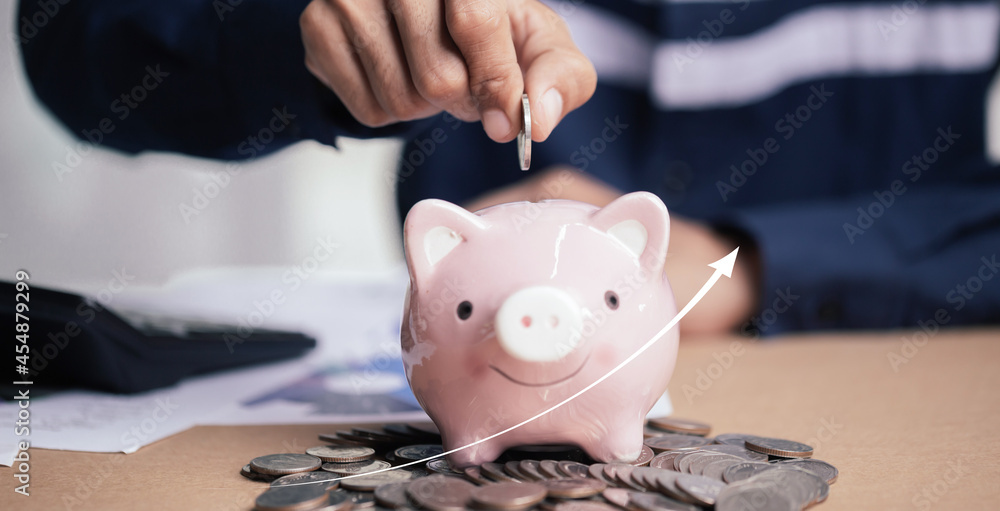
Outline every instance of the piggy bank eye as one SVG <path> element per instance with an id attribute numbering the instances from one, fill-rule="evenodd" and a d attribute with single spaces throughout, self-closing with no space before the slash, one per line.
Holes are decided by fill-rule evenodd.
<path id="1" fill-rule="evenodd" d="M 457 310 L 457 314 L 460 320 L 465 320 L 471 316 L 473 308 L 471 302 L 467 301 L 463 301 L 458 305 Z"/>
<path id="2" fill-rule="evenodd" d="M 605 293 L 604 297 L 606 305 L 612 310 L 616 310 L 619 305 L 619 299 L 618 295 L 614 292 L 609 290 Z"/>

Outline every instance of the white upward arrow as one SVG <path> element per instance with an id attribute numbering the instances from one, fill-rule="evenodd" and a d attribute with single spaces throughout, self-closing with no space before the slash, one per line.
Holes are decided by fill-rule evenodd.
<path id="1" fill-rule="evenodd" d="M 285 485 L 290 486 L 305 484 L 326 483 L 338 480 L 366 476 L 419 464 L 457 452 L 485 442 L 514 430 L 538 419 L 567 404 L 615 374 L 648 349 L 679 322 L 703 297 L 715 284 L 721 276 L 731 277 L 739 248 L 739 246 L 726 256 L 708 265 L 716 270 L 698 292 L 662 329 L 652 336 L 650 340 L 606 374 L 584 388 L 560 402 L 528 419 L 499 432 L 466 445 L 428 457 L 424 459 L 380 470 L 346 476 L 336 479 L 321 481 L 296 483 Z"/>

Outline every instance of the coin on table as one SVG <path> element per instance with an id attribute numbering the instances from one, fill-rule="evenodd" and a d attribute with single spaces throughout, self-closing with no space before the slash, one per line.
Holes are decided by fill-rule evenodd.
<path id="1" fill-rule="evenodd" d="M 545 499 L 547 494 L 546 488 L 537 483 L 523 483 L 509 482 L 507 483 L 498 483 L 480 487 L 473 489 L 470 495 L 472 503 L 483 508 L 497 510 L 516 510 L 529 508 Z"/>
<path id="2" fill-rule="evenodd" d="M 630 496 L 629 501 L 630 509 L 636 509 L 640 511 L 700 511 L 700 507 L 670 498 L 666 496 L 654 493 L 636 493 Z"/>
<path id="3" fill-rule="evenodd" d="M 464 473 L 453 470 L 445 459 L 441 458 L 436 458 L 426 463 L 427 468 L 434 472 L 441 474 L 459 477 L 464 477 Z"/>
<path id="4" fill-rule="evenodd" d="M 518 464 L 519 471 L 533 481 L 541 481 L 547 479 L 540 471 L 540 462 L 536 460 L 521 460 Z"/>
<path id="5" fill-rule="evenodd" d="M 596 501 L 584 500 L 571 500 L 557 504 L 554 508 L 554 511 L 618 511 L 613 506 Z"/>
<path id="6" fill-rule="evenodd" d="M 680 490 L 676 483 L 678 478 L 684 474 L 668 470 L 661 470 L 655 477 L 656 486 L 661 493 L 671 498 L 685 503 L 694 504 L 699 504 L 699 501 L 692 497 L 686 492 Z"/>
<path id="7" fill-rule="evenodd" d="M 618 485 L 614 479 L 609 479 L 605 474 L 604 470 L 607 464 L 601 463 L 596 463 L 588 466 L 588 473 L 590 477 L 605 483 L 610 487 L 617 487 Z"/>
<path id="8" fill-rule="evenodd" d="M 352 509 L 354 504 L 348 493 L 336 490 L 328 492 L 328 502 L 326 506 L 315 511 L 346 511 Z"/>
<path id="9" fill-rule="evenodd" d="M 483 464 L 479 467 L 482 474 L 497 482 L 521 482 L 517 479 L 512 477 L 505 472 L 505 465 L 493 462 L 488 462 Z"/>
<path id="10" fill-rule="evenodd" d="M 746 459 L 733 455 L 718 453 L 705 452 L 689 466 L 689 473 L 697 475 L 704 475 L 705 468 L 711 464 L 721 460 L 726 461 L 732 461 L 734 464 L 740 462 L 746 461 Z"/>
<path id="11" fill-rule="evenodd" d="M 478 485 L 485 485 L 492 484 L 492 481 L 482 475 L 481 467 L 471 466 L 462 469 L 463 476 L 468 480 Z"/>
<path id="12" fill-rule="evenodd" d="M 604 465 L 604 471 L 605 479 L 617 482 L 621 486 L 627 487 L 644 492 L 645 488 L 632 480 L 631 475 L 636 467 L 628 464 L 620 463 L 614 463 Z"/>
<path id="13" fill-rule="evenodd" d="M 676 434 L 668 433 L 657 437 L 652 437 L 645 439 L 644 443 L 648 446 L 656 453 L 660 453 L 665 451 L 684 450 L 691 450 L 709 445 L 710 441 L 704 438 L 691 435 Z"/>
<path id="14" fill-rule="evenodd" d="M 322 487 L 327 490 L 336 489 L 339 485 L 338 479 L 341 477 L 337 474 L 325 471 L 313 471 L 311 472 L 305 472 L 287 475 L 274 480 L 270 485 L 272 487 L 278 487 L 292 485 L 316 485 Z"/>
<path id="15" fill-rule="evenodd" d="M 665 452 L 658 454 L 650 461 L 649 466 L 654 468 L 672 470 L 676 470 L 674 463 L 675 458 L 686 453 L 683 451 L 665 451 Z"/>
<path id="16" fill-rule="evenodd" d="M 375 508 L 376 503 L 372 492 L 364 491 L 353 491 L 349 492 L 344 492 L 348 497 L 351 504 L 350 511 L 360 509 Z M 335 490 L 333 493 L 340 492 L 340 490 Z"/>
<path id="17" fill-rule="evenodd" d="M 527 94 L 522 94 L 521 102 L 522 104 L 522 127 L 517 136 L 518 152 L 520 168 L 522 171 L 526 171 L 530 168 L 531 156 L 532 118 L 531 120 L 530 103 Z"/>
<path id="18" fill-rule="evenodd" d="M 560 472 L 566 476 L 574 478 L 585 478 L 589 477 L 589 466 L 575 461 L 562 460 L 557 462 L 557 467 Z"/>
<path id="19" fill-rule="evenodd" d="M 749 461 L 759 461 L 763 462 L 768 461 L 768 455 L 746 449 L 745 447 L 727 444 L 716 444 L 699 448 L 698 451 L 723 453 L 737 456 L 745 459 Z"/>
<path id="20" fill-rule="evenodd" d="M 401 481 L 381 485 L 374 489 L 374 497 L 377 504 L 390 509 L 405 508 L 410 507 L 406 492 L 406 490 L 411 481 Z"/>
<path id="21" fill-rule="evenodd" d="M 345 478 L 340 481 L 342 488 L 357 491 L 373 491 L 377 488 L 385 484 L 404 481 L 411 479 L 412 473 L 408 471 L 399 469 L 369 474 L 365 474 L 353 477 Z"/>
<path id="22" fill-rule="evenodd" d="M 713 506 L 721 490 L 726 487 L 726 483 L 719 480 L 712 479 L 702 476 L 690 474 L 681 474 L 676 481 L 676 486 L 682 491 L 686 493 L 705 506 Z"/>
<path id="23" fill-rule="evenodd" d="M 815 474 L 825 481 L 828 484 L 832 484 L 837 480 L 839 473 L 838 469 L 829 463 L 820 460 L 812 459 L 789 459 L 778 462 L 777 464 L 794 466 L 806 470 Z"/>
<path id="24" fill-rule="evenodd" d="M 788 465 L 774 464 L 774 468 L 759 474 L 750 481 L 771 484 L 794 496 L 794 499 L 803 509 L 812 505 L 823 501 L 828 497 L 829 485 L 815 474 L 803 469 Z"/>
<path id="25" fill-rule="evenodd" d="M 251 461 L 250 466 L 251 470 L 264 474 L 277 475 L 284 475 L 302 472 L 312 471 L 318 469 L 322 463 L 318 458 L 307 454 L 284 453 L 257 457 Z"/>
<path id="26" fill-rule="evenodd" d="M 380 460 L 370 460 L 353 463 L 326 463 L 322 464 L 322 470 L 345 476 L 371 472 L 386 469 L 391 467 L 390 463 Z"/>
<path id="27" fill-rule="evenodd" d="M 307 449 L 305 453 L 316 457 L 325 462 L 345 463 L 358 462 L 370 459 L 375 454 L 375 450 L 369 447 L 331 446 L 318 446 Z"/>
<path id="28" fill-rule="evenodd" d="M 726 469 L 723 473 L 723 480 L 728 483 L 734 483 L 746 480 L 764 471 L 774 468 L 772 464 L 760 462 L 751 462 L 749 461 L 736 464 Z"/>
<path id="29" fill-rule="evenodd" d="M 522 472 L 520 469 L 520 462 L 513 460 L 505 463 L 504 466 L 504 472 L 511 477 L 520 481 L 524 482 L 528 482 L 533 480 Z"/>
<path id="30" fill-rule="evenodd" d="M 745 447 L 745 440 L 754 437 L 753 435 L 734 433 L 728 433 L 724 434 L 721 434 L 714 437 L 714 442 L 718 444 L 735 445 L 741 447 Z"/>
<path id="31" fill-rule="evenodd" d="M 442 454 L 444 451 L 442 446 L 437 444 L 418 444 L 398 448 L 394 452 L 395 457 L 399 459 L 411 461 L 422 461 L 435 456 Z"/>
<path id="32" fill-rule="evenodd" d="M 761 437 L 752 437 L 745 440 L 746 449 L 769 455 L 781 457 L 810 457 L 813 453 L 813 448 L 809 445 L 793 441 L 775 438 Z"/>
<path id="33" fill-rule="evenodd" d="M 567 477 L 558 470 L 558 462 L 555 460 L 540 460 L 538 470 L 547 479 L 559 479 Z"/>
<path id="34" fill-rule="evenodd" d="M 695 421 L 673 417 L 658 418 L 650 419 L 646 422 L 651 427 L 665 431 L 675 433 L 702 436 L 708 435 L 711 430 L 711 426 L 707 424 Z"/>
<path id="35" fill-rule="evenodd" d="M 249 463 L 242 468 L 240 473 L 244 477 L 253 481 L 262 482 L 271 482 L 280 476 L 259 473 L 252 470 Z"/>
<path id="36" fill-rule="evenodd" d="M 598 494 L 608 487 L 606 484 L 595 479 L 570 479 L 556 479 L 543 481 L 539 483 L 543 485 L 548 493 L 548 497 L 558 498 L 577 499 L 590 497 Z"/>
<path id="37" fill-rule="evenodd" d="M 748 481 L 744 483 L 729 485 L 721 491 L 716 500 L 715 511 L 746 511 L 749 503 L 754 503 L 753 507 L 754 511 L 799 511 L 803 508 L 797 504 L 790 495 L 782 492 L 771 484 L 759 483 Z"/>
<path id="38" fill-rule="evenodd" d="M 634 461 L 629 464 L 636 466 L 644 466 L 648 465 L 650 461 L 654 458 L 655 454 L 649 446 L 643 445 L 641 449 L 639 457 Z"/>
<path id="39" fill-rule="evenodd" d="M 601 494 L 604 499 L 613 504 L 623 509 L 630 509 L 629 503 L 631 494 L 636 493 L 641 493 L 621 488 L 607 488 Z"/>
<path id="40" fill-rule="evenodd" d="M 658 491 L 658 487 L 656 483 L 656 477 L 659 473 L 662 470 L 648 466 L 644 467 L 635 467 L 631 475 L 632 480 L 639 485 L 651 490 Z"/>
<path id="41" fill-rule="evenodd" d="M 407 494 L 420 508 L 432 511 L 464 511 L 466 504 L 470 499 L 473 491 L 478 488 L 465 480 L 441 475 L 432 475 L 427 477 L 416 479 L 407 487 Z"/>
<path id="42" fill-rule="evenodd" d="M 278 488 L 271 488 L 258 496 L 255 502 L 255 509 L 259 511 L 295 511 L 316 509 L 329 501 L 326 489 L 316 485 L 303 485 L 301 486 L 290 486 Z"/>
<path id="43" fill-rule="evenodd" d="M 723 481 L 723 475 L 728 468 L 736 464 L 745 463 L 745 460 L 737 457 L 729 457 L 713 461 L 704 467 L 700 474 L 702 475 L 716 480 Z"/>

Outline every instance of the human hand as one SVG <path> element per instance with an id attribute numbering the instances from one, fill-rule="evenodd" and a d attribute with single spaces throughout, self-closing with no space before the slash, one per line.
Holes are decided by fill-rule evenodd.
<path id="1" fill-rule="evenodd" d="M 512 140 L 521 128 L 521 95 L 526 91 L 531 102 L 533 141 L 544 141 L 564 115 L 588 101 L 596 86 L 596 71 L 576 47 L 563 20 L 549 8 L 534 0 L 312 0 L 299 19 L 306 52 L 306 66 L 315 76 L 334 91 L 353 116 L 363 124 L 373 127 L 428 117 L 444 110 L 465 121 L 481 120 L 488 136 L 499 143 Z"/>
<path id="2" fill-rule="evenodd" d="M 680 322 L 681 331 L 687 334 L 712 334 L 733 331 L 745 323 L 756 309 L 759 292 L 759 266 L 755 247 L 743 245 L 740 249 L 731 278 L 721 278 L 693 309 Z M 670 218 L 670 238 L 665 268 L 679 308 L 685 307 L 715 271 L 708 264 L 722 258 L 736 248 L 737 243 L 706 225 L 671 213 Z M 562 199 L 578 200 L 603 207 L 621 195 L 620 191 L 584 173 L 568 167 L 554 167 L 512 185 L 489 193 L 464 205 L 473 211 L 504 202 Z"/>

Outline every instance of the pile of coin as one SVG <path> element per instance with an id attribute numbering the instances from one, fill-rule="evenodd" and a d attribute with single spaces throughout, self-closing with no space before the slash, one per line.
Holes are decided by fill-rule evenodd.
<path id="1" fill-rule="evenodd" d="M 710 426 L 690 420 L 666 418 L 647 421 L 644 446 L 638 459 L 631 463 L 597 463 L 573 446 L 528 446 L 508 450 L 498 461 L 456 471 L 441 457 L 405 468 L 377 471 L 442 454 L 441 437 L 433 424 L 388 424 L 379 429 L 357 428 L 319 436 L 327 445 L 309 448 L 305 453 L 272 454 L 253 459 L 240 473 L 248 479 L 270 483 L 270 488 L 256 499 L 257 511 L 346 511 L 350 509 L 456 511 L 468 509 L 507 511 L 535 509 L 545 511 L 654 511 L 715 509 L 719 511 L 798 511 L 824 501 L 839 473 L 833 465 L 811 458 L 814 450 L 808 445 L 787 440 L 730 433 L 709 438 Z"/>

